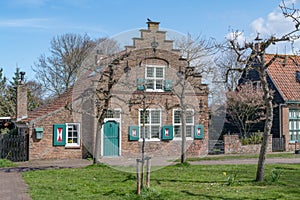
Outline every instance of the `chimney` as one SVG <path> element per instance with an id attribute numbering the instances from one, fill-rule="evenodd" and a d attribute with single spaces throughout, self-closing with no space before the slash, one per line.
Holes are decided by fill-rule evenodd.
<path id="1" fill-rule="evenodd" d="M 18 121 L 27 117 L 27 86 L 26 88 L 24 78 L 25 72 L 20 72 L 21 78 L 21 79 L 17 87 L 17 93 L 16 110 L 16 115 L 17 121 Z"/>
<path id="2" fill-rule="evenodd" d="M 149 21 L 147 22 L 148 26 L 148 30 L 155 31 L 156 31 L 160 28 L 159 27 L 160 22 L 155 22 Z"/>

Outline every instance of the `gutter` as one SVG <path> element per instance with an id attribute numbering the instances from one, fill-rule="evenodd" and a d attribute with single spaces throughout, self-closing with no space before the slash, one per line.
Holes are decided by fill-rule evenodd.
<path id="1" fill-rule="evenodd" d="M 0 117 L 0 120 L 6 120 L 13 119 L 11 117 Z"/>
<path id="2" fill-rule="evenodd" d="M 300 104 L 300 101 L 298 100 L 289 100 L 285 101 L 285 104 Z"/>

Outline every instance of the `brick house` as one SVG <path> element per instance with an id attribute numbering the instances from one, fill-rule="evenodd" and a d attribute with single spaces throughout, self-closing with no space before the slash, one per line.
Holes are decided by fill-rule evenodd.
<path id="1" fill-rule="evenodd" d="M 295 150 L 298 141 L 300 143 L 300 68 L 299 70 L 300 57 L 293 55 L 280 55 L 285 59 L 278 58 L 268 67 L 267 72 L 267 78 L 269 85 L 270 89 L 274 91 L 273 98 L 273 104 L 275 105 L 273 109 L 273 124 L 271 132 L 273 136 L 273 141 L 277 138 L 284 138 L 285 140 L 284 151 L 290 151 Z M 240 82 L 245 82 L 250 80 L 254 85 L 259 86 L 260 83 L 258 73 L 254 70 L 250 70 L 242 75 Z M 265 54 L 266 63 L 276 55 L 270 54 Z M 260 128 L 261 131 L 263 131 L 263 123 L 261 126 L 255 128 Z"/>
<path id="2" fill-rule="evenodd" d="M 109 57 L 103 58 L 95 52 L 96 62 L 95 71 L 89 70 L 85 72 L 74 86 L 52 102 L 32 112 L 28 113 L 22 104 L 23 113 L 18 114 L 17 125 L 23 134 L 29 134 L 29 159 L 56 159 L 79 158 L 85 157 L 88 153 L 92 154 L 96 151 L 100 151 L 101 156 L 113 156 L 136 157 L 140 155 L 144 136 L 145 140 L 145 149 L 146 155 L 157 156 L 181 156 L 181 135 L 182 121 L 181 117 L 182 109 L 186 110 L 185 114 L 187 149 L 187 156 L 198 156 L 207 154 L 208 134 L 208 86 L 201 83 L 201 75 L 197 74 L 197 69 L 188 66 L 188 62 L 181 57 L 180 51 L 173 48 L 173 41 L 166 39 L 166 32 L 159 30 L 159 22 L 147 22 L 149 28 L 140 30 L 141 37 L 133 39 L 133 46 L 128 46 L 118 54 L 123 58 L 115 62 L 115 57 L 111 62 Z M 112 64 L 116 67 L 114 73 L 116 73 L 117 81 L 113 86 L 108 110 L 101 131 L 98 126 L 97 119 L 97 96 L 104 94 L 103 90 L 108 82 L 103 81 L 99 84 L 100 77 Z M 100 149 L 95 149 L 96 133 L 101 135 Z M 24 94 L 18 95 L 18 102 L 24 102 Z M 25 91 L 24 87 L 21 83 L 19 91 Z"/>

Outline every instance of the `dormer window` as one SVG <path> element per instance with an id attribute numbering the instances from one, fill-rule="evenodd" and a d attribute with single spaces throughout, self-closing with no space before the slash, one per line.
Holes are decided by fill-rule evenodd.
<path id="1" fill-rule="evenodd" d="M 165 68 L 162 66 L 151 65 L 147 65 L 146 68 L 145 73 L 146 87 L 146 91 L 149 91 L 160 92 L 164 91 L 164 87 L 163 89 L 164 84 Z"/>

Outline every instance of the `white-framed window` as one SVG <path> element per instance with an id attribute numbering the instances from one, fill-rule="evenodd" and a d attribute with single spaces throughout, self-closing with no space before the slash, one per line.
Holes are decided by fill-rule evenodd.
<path id="1" fill-rule="evenodd" d="M 161 118 L 161 110 L 159 109 L 148 109 L 145 111 L 144 112 L 141 108 L 139 111 L 139 121 L 140 133 L 140 138 L 144 138 L 143 137 L 145 133 L 145 138 L 151 140 L 151 139 L 156 140 L 156 139 L 159 140 L 160 136 Z M 145 132 L 144 134 L 144 129 L 143 125 L 145 125 Z"/>
<path id="2" fill-rule="evenodd" d="M 174 109 L 173 112 L 173 118 L 174 136 L 176 138 L 181 138 L 182 130 L 181 113 L 182 111 L 179 109 Z M 189 109 L 187 110 L 186 111 L 186 137 L 192 137 L 194 132 L 194 110 L 190 109 Z"/>
<path id="3" fill-rule="evenodd" d="M 80 146 L 80 124 L 78 123 L 67 123 L 66 126 L 66 130 L 67 128 L 66 133 L 67 131 L 66 136 L 66 144 L 67 148 L 69 146 L 73 147 L 76 146 Z"/>
<path id="4" fill-rule="evenodd" d="M 289 109 L 289 129 L 290 141 L 293 142 L 299 142 L 300 140 L 300 109 Z"/>
<path id="5" fill-rule="evenodd" d="M 147 65 L 145 69 L 146 90 L 147 91 L 161 92 L 164 91 L 164 82 L 165 72 L 165 68 L 164 66 L 152 65 Z"/>

